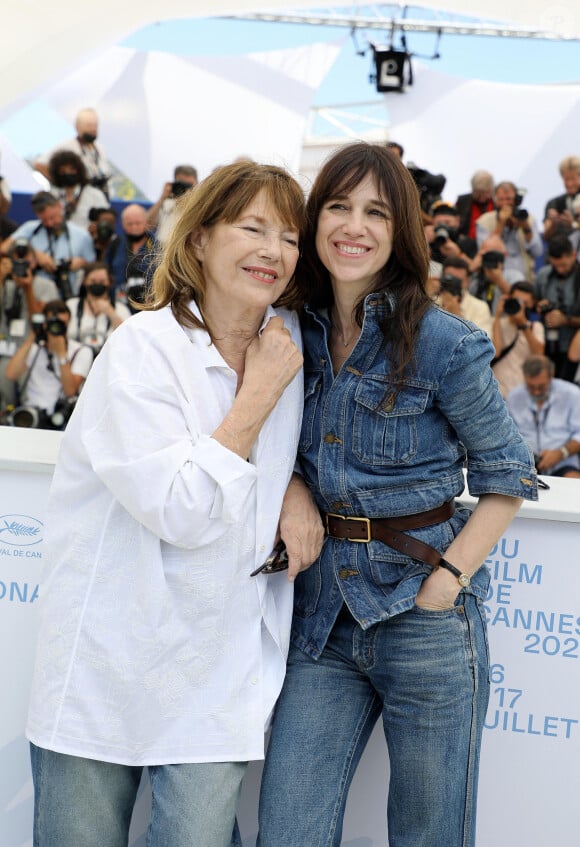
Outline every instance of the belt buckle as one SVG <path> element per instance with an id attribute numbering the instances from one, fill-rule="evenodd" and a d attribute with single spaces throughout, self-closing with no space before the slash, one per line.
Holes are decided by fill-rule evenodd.
<path id="1" fill-rule="evenodd" d="M 328 519 L 333 518 L 345 521 L 354 521 L 366 524 L 366 538 L 349 538 L 345 539 L 355 543 L 369 543 L 371 540 L 371 520 L 366 517 L 353 517 L 345 516 L 333 513 L 327 513 L 325 518 L 326 528 L 328 535 Z"/>

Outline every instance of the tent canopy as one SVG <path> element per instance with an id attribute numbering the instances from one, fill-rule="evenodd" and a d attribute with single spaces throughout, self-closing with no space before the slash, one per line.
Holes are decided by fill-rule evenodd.
<path id="1" fill-rule="evenodd" d="M 20 0 L 7 5 L 2 14 L 2 50 L 0 54 L 0 73 L 4 83 L 0 91 L 0 117 L 4 117 L 32 97 L 40 95 L 47 84 L 52 84 L 96 53 L 118 42 L 143 26 L 162 20 L 246 13 L 278 9 L 347 6 L 352 14 L 353 4 L 342 2 L 314 2 L 310 0 L 268 0 L 215 0 L 211 5 L 201 0 L 166 0 L 161 5 L 155 0 L 128 0 L 124 4 L 114 0 L 101 0 L 97 3 L 79 5 L 77 0 L 59 0 L 58 4 L 41 4 L 34 0 Z M 430 0 L 425 5 L 431 9 L 482 17 L 517 25 L 548 30 L 570 37 L 580 38 L 580 7 L 576 0 L 561 0 L 555 5 L 547 4 L 542 0 L 513 0 L 507 5 L 504 0 L 488 0 L 484 3 L 475 3 L 471 0 Z"/>

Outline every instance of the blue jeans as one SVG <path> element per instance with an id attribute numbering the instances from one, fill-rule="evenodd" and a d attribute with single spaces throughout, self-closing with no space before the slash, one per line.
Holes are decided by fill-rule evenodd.
<path id="1" fill-rule="evenodd" d="M 377 719 L 381 714 L 391 764 L 387 814 L 389 847 L 474 847 L 476 795 L 481 736 L 489 696 L 487 636 L 482 608 L 474 596 L 461 593 L 454 608 L 437 612 L 416 608 L 363 631 L 344 606 L 318 662 L 292 647 L 285 683 L 276 711 L 261 787 L 259 847 L 338 847 L 341 842 L 343 816 L 351 780 Z"/>
<path id="2" fill-rule="evenodd" d="M 132 813 L 143 768 L 109 763 L 57 753 L 31 744 L 31 760 L 35 794 L 33 847 L 127 847 Z M 237 834 L 233 837 L 236 809 L 241 783 L 247 762 L 164 765 L 148 767 L 152 796 L 152 812 L 146 840 L 147 847 L 227 847 L 239 843 Z"/>

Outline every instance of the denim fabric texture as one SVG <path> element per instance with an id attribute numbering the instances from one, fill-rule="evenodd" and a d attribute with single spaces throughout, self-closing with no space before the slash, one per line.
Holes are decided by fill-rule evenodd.
<path id="1" fill-rule="evenodd" d="M 308 311 L 303 330 L 305 353 L 305 405 L 299 451 L 303 474 L 322 513 L 383 518 L 419 513 L 439 506 L 461 494 L 464 488 L 463 465 L 467 461 L 467 479 L 471 495 L 496 493 L 537 500 L 537 484 L 533 458 L 506 409 L 489 365 L 494 350 L 486 334 L 470 323 L 433 306 L 422 319 L 416 351 L 416 370 L 396 396 L 388 384 L 389 368 L 379 322 L 389 315 L 389 301 L 374 293 L 366 298 L 362 333 L 350 357 L 335 378 L 328 349 L 329 322 L 321 315 Z M 343 601 L 364 629 L 413 608 L 417 592 L 431 568 L 376 541 L 363 544 L 328 538 L 318 561 L 296 579 L 292 642 L 313 657 L 320 655 Z M 469 510 L 460 508 L 449 521 L 408 533 L 444 552 L 469 518 Z M 488 592 L 489 574 L 483 566 L 473 578 L 470 591 L 483 600 Z"/>
<path id="2" fill-rule="evenodd" d="M 284 687 L 276 709 L 261 789 L 259 847 L 339 847 L 348 788 L 374 725 L 381 715 L 389 753 L 391 773 L 387 811 L 389 847 L 473 847 L 480 743 L 489 694 L 487 637 L 482 605 L 489 586 L 489 570 L 482 565 L 451 609 L 429 610 L 415 606 L 416 594 L 431 568 L 377 541 L 358 543 L 327 537 L 319 559 L 296 579 L 291 651 Z M 328 346 L 329 323 L 325 316 L 307 310 L 303 328 L 305 355 L 305 406 L 299 452 L 303 473 L 321 511 L 352 517 L 386 518 L 420 513 L 438 507 L 462 493 L 465 463 L 471 495 L 494 493 L 537 500 L 537 482 L 533 459 L 507 411 L 490 368 L 494 350 L 486 334 L 467 321 L 432 307 L 420 322 L 414 372 L 395 393 L 389 383 L 389 366 L 380 325 L 391 309 L 387 296 L 372 294 L 365 299 L 362 331 L 354 349 L 335 378 Z M 461 507 L 450 520 L 408 533 L 444 553 L 469 518 L 470 511 Z"/>
<path id="3" fill-rule="evenodd" d="M 143 770 L 141 766 L 128 766 L 71 756 L 44 749 L 31 744 L 31 760 L 35 797 L 33 847 L 127 847 L 132 813 Z M 204 847 L 240 847 L 241 843 L 235 822 L 235 816 L 241 783 L 247 764 L 243 762 L 149 766 L 148 770 L 152 795 L 152 812 L 146 839 L 147 847 L 189 847 L 200 844 Z"/>
<path id="4" fill-rule="evenodd" d="M 343 817 L 348 791 L 358 763 L 378 717 L 382 717 L 389 753 L 391 774 L 388 795 L 388 834 L 390 847 L 474 847 L 476 791 L 480 739 L 488 701 L 488 651 L 482 605 L 473 595 L 459 594 L 455 607 L 441 612 L 415 608 L 363 631 L 346 610 L 342 611 L 321 657 L 316 661 L 296 648 L 291 648 L 285 685 L 278 704 L 262 782 L 259 847 L 338 847 L 341 843 Z"/>

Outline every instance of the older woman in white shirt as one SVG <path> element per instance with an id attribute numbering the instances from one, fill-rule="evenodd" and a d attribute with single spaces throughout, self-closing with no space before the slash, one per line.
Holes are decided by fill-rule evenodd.
<path id="1" fill-rule="evenodd" d="M 182 212 L 156 271 L 149 308 L 119 326 L 99 355 L 64 436 L 51 490 L 47 520 L 48 560 L 43 583 L 43 608 L 28 724 L 35 790 L 35 847 L 126 847 L 131 815 L 143 767 L 148 766 L 153 798 L 148 845 L 224 847 L 230 843 L 241 780 L 247 761 L 264 757 L 264 731 L 283 681 L 291 615 L 293 577 L 317 557 L 323 538 L 317 512 L 300 480 L 292 476 L 302 409 L 301 345 L 297 316 L 298 296 L 293 277 L 303 223 L 303 195 L 294 180 L 279 168 L 242 162 L 220 168 L 184 199 Z M 289 580 L 282 573 L 250 578 L 276 543 L 280 532 L 290 559 Z M 300 495 L 291 515 L 282 510 L 286 488 Z"/>

